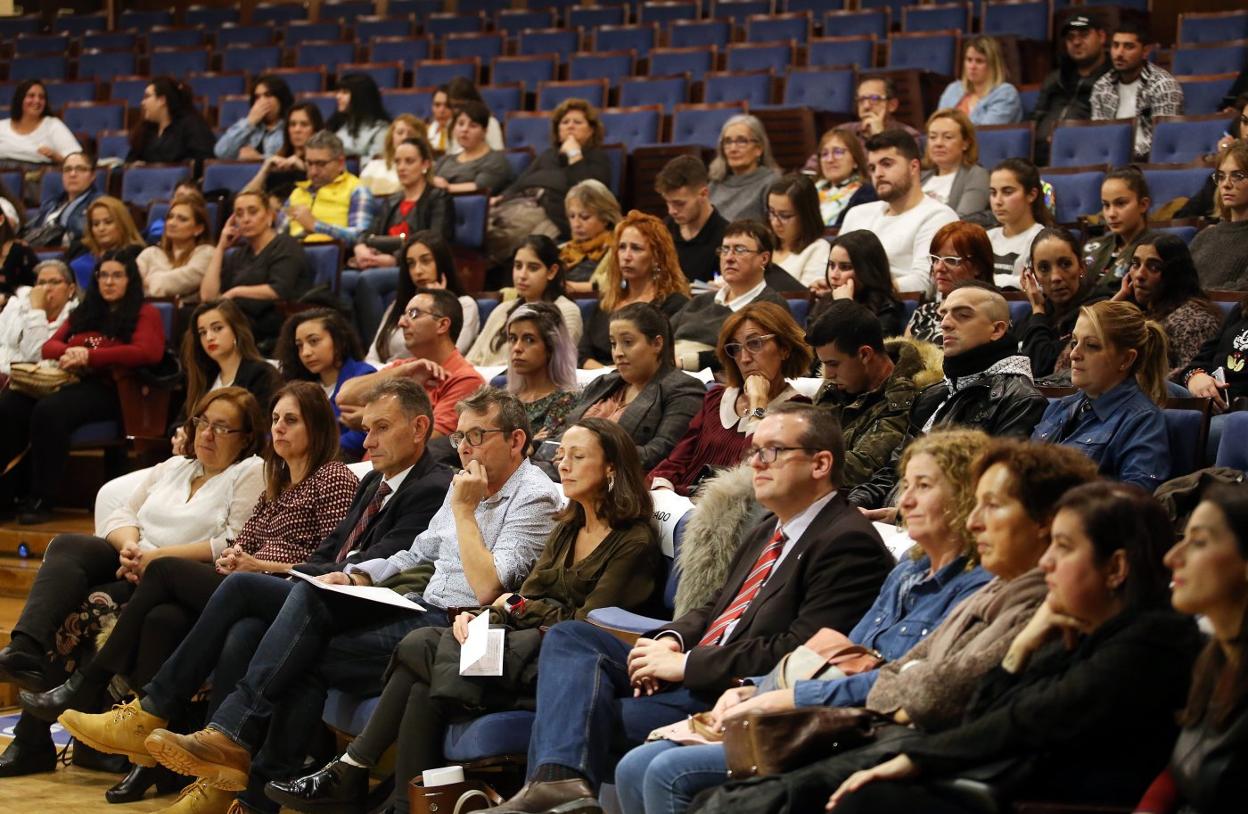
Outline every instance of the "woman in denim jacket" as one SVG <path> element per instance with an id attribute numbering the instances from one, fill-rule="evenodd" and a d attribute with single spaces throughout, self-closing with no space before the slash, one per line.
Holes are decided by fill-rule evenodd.
<path id="1" fill-rule="evenodd" d="M 1072 382 L 1079 391 L 1050 404 L 1033 434 L 1034 440 L 1073 446 L 1098 463 L 1102 475 L 1142 486 L 1150 492 L 1170 476 L 1171 458 L 1162 405 L 1166 397 L 1167 343 L 1162 325 L 1146 318 L 1133 303 L 1102 301 L 1081 309 L 1073 333 L 1070 357 Z"/>
<path id="2" fill-rule="evenodd" d="M 967 41 L 963 51 L 962 76 L 945 87 L 938 104 L 938 109 L 955 108 L 967 115 L 975 126 L 1014 123 L 1022 120 L 1021 100 L 1016 87 L 1006 81 L 1007 75 L 1000 47 L 993 37 L 978 36 Z"/>

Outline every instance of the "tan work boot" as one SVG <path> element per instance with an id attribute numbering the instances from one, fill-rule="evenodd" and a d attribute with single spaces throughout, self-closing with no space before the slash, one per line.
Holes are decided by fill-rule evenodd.
<path id="1" fill-rule="evenodd" d="M 156 766 L 156 761 L 144 745 L 144 741 L 152 732 L 167 725 L 168 721 L 146 712 L 141 707 L 137 698 L 127 704 L 114 706 L 108 713 L 88 714 L 73 710 L 67 710 L 56 719 L 72 736 L 88 746 L 104 753 L 124 755 L 137 765 L 147 767 Z"/>
<path id="2" fill-rule="evenodd" d="M 251 755 L 246 749 L 215 729 L 204 729 L 189 735 L 182 735 L 158 728 L 145 741 L 146 750 L 163 765 L 180 774 L 198 777 L 210 786 L 227 791 L 241 791 L 247 787 Z"/>
<path id="3" fill-rule="evenodd" d="M 198 780 L 183 789 L 177 799 L 169 806 L 159 810 L 156 814 L 228 814 L 235 800 L 235 794 L 208 786 L 204 781 Z"/>

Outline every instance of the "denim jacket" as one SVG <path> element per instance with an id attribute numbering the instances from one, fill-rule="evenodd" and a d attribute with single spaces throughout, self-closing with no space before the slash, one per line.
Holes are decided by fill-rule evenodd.
<path id="1" fill-rule="evenodd" d="M 1098 398 L 1091 400 L 1092 409 L 1082 418 L 1068 438 L 1058 441 L 1063 425 L 1086 397 L 1081 391 L 1050 403 L 1032 436 L 1033 440 L 1064 444 L 1078 449 L 1098 464 L 1102 475 L 1139 485 L 1151 492 L 1170 476 L 1171 466 L 1170 448 L 1163 411 L 1141 390 L 1132 376 Z"/>
<path id="2" fill-rule="evenodd" d="M 1016 87 L 1006 81 L 995 87 L 976 104 L 969 114 L 970 121 L 977 126 L 984 125 L 1016 123 L 1022 121 L 1022 110 L 1021 99 Z M 956 107 L 966 93 L 962 80 L 954 80 L 944 90 L 939 101 L 938 108 L 943 109 Z"/>
<path id="3" fill-rule="evenodd" d="M 989 581 L 992 575 L 979 566 L 969 569 L 966 556 L 959 557 L 934 575 L 928 575 L 931 560 L 925 554 L 917 559 L 904 557 L 888 576 L 873 605 L 848 635 L 853 642 L 875 649 L 888 660 L 900 658 L 938 626 L 953 608 Z M 863 706 L 878 673 L 873 670 L 840 679 L 798 681 L 795 686 L 795 703 L 799 706 Z"/>

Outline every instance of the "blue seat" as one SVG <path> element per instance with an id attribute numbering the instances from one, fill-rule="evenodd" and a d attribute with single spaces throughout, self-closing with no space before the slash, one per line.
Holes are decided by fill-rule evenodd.
<path id="1" fill-rule="evenodd" d="M 52 28 L 53 32 L 64 32 L 76 35 L 81 35 L 91 32 L 101 32 L 107 30 L 108 26 L 107 13 L 95 13 L 93 14 L 81 14 L 58 17 L 53 20 Z"/>
<path id="2" fill-rule="evenodd" d="M 226 189 L 233 193 L 237 193 L 254 177 L 261 167 L 261 162 L 251 161 L 229 161 L 211 160 L 204 163 L 202 188 L 206 190 Z"/>
<path id="3" fill-rule="evenodd" d="M 600 26 L 594 29 L 593 38 L 593 50 L 600 51 L 634 50 L 638 58 L 645 57 L 656 44 L 656 26 L 648 24 L 628 26 Z"/>
<path id="4" fill-rule="evenodd" d="M 469 762 L 497 755 L 526 754 L 535 714 L 524 709 L 493 713 L 467 722 L 448 725 L 443 747 L 443 756 L 451 762 Z"/>
<path id="5" fill-rule="evenodd" d="M 543 151 L 550 147 L 551 137 L 551 124 L 549 115 L 518 111 L 506 116 L 505 141 L 507 148 L 531 148 L 537 152 Z"/>
<path id="6" fill-rule="evenodd" d="M 1041 169 L 1042 178 L 1053 186 L 1056 200 L 1056 220 L 1062 224 L 1076 223 L 1079 217 L 1093 215 L 1101 211 L 1101 187 L 1104 177 L 1104 170 L 1098 169 L 1063 173 L 1049 169 Z"/>
<path id="7" fill-rule="evenodd" d="M 908 324 L 920 303 L 919 299 L 911 298 L 906 298 L 902 300 L 905 325 Z"/>
<path id="8" fill-rule="evenodd" d="M 604 144 L 602 148 L 606 154 L 609 162 L 609 177 L 607 185 L 617 199 L 622 197 L 624 169 L 626 158 L 626 148 L 619 144 Z"/>
<path id="9" fill-rule="evenodd" d="M 304 245 L 304 249 L 314 273 L 314 285 L 325 285 L 335 292 L 339 289 L 339 278 L 343 263 L 341 245 L 336 243 L 309 243 Z"/>
<path id="10" fill-rule="evenodd" d="M 136 77 L 122 77 L 114 79 L 110 84 L 109 93 L 110 100 L 124 102 L 129 108 L 139 108 L 146 89 L 151 83 L 151 79 L 145 76 Z"/>
<path id="11" fill-rule="evenodd" d="M 480 70 L 478 61 L 474 59 L 463 59 L 459 60 L 428 60 L 418 63 L 413 69 L 413 87 L 436 87 L 447 84 L 454 78 L 461 77 L 471 80 L 475 83 Z"/>
<path id="12" fill-rule="evenodd" d="M 480 14 L 487 14 L 492 15 L 505 8 L 509 8 L 511 4 L 510 0 L 460 0 L 457 7 L 461 13 Z"/>
<path id="13" fill-rule="evenodd" d="M 323 119 L 327 121 L 337 110 L 336 94 L 332 92 L 319 92 L 317 93 L 307 93 L 297 94 L 297 100 L 301 102 L 308 102 L 316 105 L 322 115 Z"/>
<path id="14" fill-rule="evenodd" d="M 479 297 L 476 299 L 479 317 L 481 324 L 485 324 L 488 319 L 489 314 L 502 302 L 495 297 Z"/>
<path id="15" fill-rule="evenodd" d="M 526 29 L 543 29 L 555 27 L 555 16 L 552 9 L 503 9 L 495 16 L 495 28 L 506 33 L 511 36 L 517 36 Z"/>
<path id="16" fill-rule="evenodd" d="M 201 96 L 212 106 L 216 106 L 220 97 L 226 95 L 241 95 L 247 93 L 247 79 L 245 75 L 240 73 L 231 74 L 217 73 L 199 73 L 187 77 L 187 81 L 196 96 Z"/>
<path id="17" fill-rule="evenodd" d="M 118 19 L 118 28 L 122 30 L 147 30 L 159 26 L 170 26 L 174 22 L 172 14 L 169 10 L 150 10 L 128 9 L 121 12 Z"/>
<path id="18" fill-rule="evenodd" d="M 1050 154 L 1050 165 L 1056 167 L 1070 167 L 1105 164 L 1120 166 L 1130 163 L 1134 144 L 1133 120 L 1115 120 L 1102 122 L 1060 123 L 1053 130 Z"/>
<path id="19" fill-rule="evenodd" d="M 1226 114 L 1200 116 L 1158 117 L 1155 121 L 1150 157 L 1151 163 L 1189 163 L 1207 154 L 1216 152 L 1216 143 L 1226 133 Z"/>
<path id="20" fill-rule="evenodd" d="M 13 38 L 22 34 L 36 34 L 43 28 L 43 19 L 36 13 L 22 16 L 13 16 L 0 18 L 0 36 L 7 38 Z"/>
<path id="21" fill-rule="evenodd" d="M 70 103 L 65 106 L 62 118 L 67 127 L 72 131 L 93 134 L 108 130 L 118 130 L 124 128 L 126 115 L 126 103 L 119 102 L 92 102 Z"/>
<path id="22" fill-rule="evenodd" d="M 205 44 L 205 33 L 202 29 L 190 28 L 164 28 L 150 31 L 147 36 L 147 44 L 149 49 L 164 48 L 183 48 L 200 47 Z"/>
<path id="23" fill-rule="evenodd" d="M 583 321 L 586 325 L 592 318 L 596 312 L 598 307 L 598 300 L 594 298 L 577 298 L 575 301 L 581 312 Z"/>
<path id="24" fill-rule="evenodd" d="M 78 79 L 93 78 L 108 82 L 114 77 L 132 75 L 136 73 L 136 55 L 131 51 L 88 51 L 81 54 L 78 61 Z"/>
<path id="25" fill-rule="evenodd" d="M 885 39 L 890 32 L 891 13 L 889 9 L 870 9 L 857 11 L 832 11 L 825 13 L 823 20 L 823 33 L 835 32 L 835 36 L 871 36 L 881 40 Z"/>
<path id="26" fill-rule="evenodd" d="M 728 19 L 741 22 L 752 16 L 763 15 L 769 15 L 773 10 L 771 0 L 714 0 L 709 16 L 718 19 Z"/>
<path id="27" fill-rule="evenodd" d="M 810 301 L 808 297 L 802 297 L 800 298 L 786 298 L 786 303 L 795 322 L 802 327 L 806 326 L 810 305 Z"/>
<path id="28" fill-rule="evenodd" d="M 1183 13 L 1178 15 L 1178 35 L 1177 42 L 1181 45 L 1202 44 L 1242 39 L 1248 38 L 1248 9 L 1234 12 L 1192 13 Z"/>
<path id="29" fill-rule="evenodd" d="M 496 118 L 505 118 L 506 114 L 523 108 L 524 88 L 518 83 L 506 85 L 488 85 L 479 87 L 478 90 L 487 106 Z"/>
<path id="30" fill-rule="evenodd" d="M 1017 325 L 1030 315 L 1031 311 L 1031 307 L 1029 302 L 1025 300 L 1009 300 L 1008 305 L 1012 324 Z"/>
<path id="31" fill-rule="evenodd" d="M 675 76 L 687 73 L 692 81 L 701 81 L 706 73 L 714 70 L 717 53 L 715 46 L 687 47 L 654 49 L 650 54 L 650 75 L 654 77 Z M 680 101 L 684 101 L 683 93 Z"/>
<path id="32" fill-rule="evenodd" d="M 443 56 L 447 59 L 477 58 L 483 63 L 487 63 L 496 56 L 501 56 L 504 50 L 505 35 L 495 32 L 488 33 L 476 32 L 448 34 L 443 39 Z"/>
<path id="33" fill-rule="evenodd" d="M 650 105 L 659 105 L 670 111 L 686 101 L 688 93 L 688 81 L 684 75 L 677 76 L 633 77 L 622 81 L 619 88 L 619 106 L 624 107 L 632 107 Z"/>
<path id="34" fill-rule="evenodd" d="M 207 49 L 201 47 L 192 49 L 180 48 L 158 48 L 153 50 L 149 59 L 151 75 L 162 75 L 183 76 L 193 73 L 202 73 L 209 69 L 209 53 Z"/>
<path id="35" fill-rule="evenodd" d="M 725 47 L 731 42 L 732 26 L 728 20 L 682 20 L 673 21 L 668 26 L 668 46 L 673 48 L 708 47 Z"/>
<path id="36" fill-rule="evenodd" d="M 847 4 L 846 0 L 782 0 L 778 6 L 787 12 L 808 11 L 817 19 L 821 19 L 822 15 L 828 11 L 843 10 Z"/>
<path id="37" fill-rule="evenodd" d="M 508 162 L 513 178 L 519 177 L 527 167 L 531 164 L 534 159 L 534 153 L 533 148 L 527 147 L 510 149 L 505 150 L 504 156 Z"/>
<path id="38" fill-rule="evenodd" d="M 380 38 L 390 38 L 398 36 L 410 36 L 413 32 L 413 21 L 406 18 L 382 17 L 370 17 L 356 20 L 353 27 L 354 39 L 361 43 L 371 43 Z"/>
<path id="39" fill-rule="evenodd" d="M 63 191 L 62 178 L 60 172 L 47 172 L 42 175 L 40 186 L 40 199 L 45 201 L 59 196 Z M 93 186 L 100 194 L 106 194 L 109 169 L 100 168 L 96 170 Z M 13 190 L 12 185 L 9 190 Z"/>
<path id="40" fill-rule="evenodd" d="M 1033 2 L 985 3 L 981 6 L 982 33 L 993 36 L 1008 35 L 1037 40 L 1046 40 L 1050 38 L 1050 18 L 1051 12 L 1049 0 L 1034 0 Z"/>
<path id="41" fill-rule="evenodd" d="M 608 86 L 605 79 L 599 80 L 550 81 L 538 83 L 537 98 L 537 111 L 551 111 L 564 101 L 575 98 L 587 101 L 597 109 L 606 106 L 608 94 Z"/>
<path id="42" fill-rule="evenodd" d="M 1221 102 L 1227 94 L 1236 78 L 1236 74 L 1223 74 L 1212 76 L 1179 78 L 1179 83 L 1183 91 L 1184 101 L 1184 112 L 1188 115 L 1216 114 L 1221 108 Z"/>
<path id="43" fill-rule="evenodd" d="M 31 56 L 13 60 L 9 62 L 9 80 L 14 81 L 21 81 L 31 79 L 65 79 L 68 73 L 68 59 L 62 55 L 44 55 L 42 56 Z"/>
<path id="44" fill-rule="evenodd" d="M 320 67 L 331 73 L 337 73 L 340 65 L 355 62 L 355 44 L 351 42 L 312 41 L 303 43 L 295 47 L 295 65 L 299 67 Z"/>
<path id="45" fill-rule="evenodd" d="M 604 78 L 612 85 L 617 84 L 620 79 L 630 76 L 634 73 L 635 61 L 633 54 L 627 51 L 601 53 L 589 52 L 572 54 L 568 61 L 568 80 L 582 80 Z"/>
<path id="46" fill-rule="evenodd" d="M 278 46 L 266 45 L 232 45 L 226 47 L 221 53 L 221 67 L 223 71 L 230 72 L 239 71 L 251 74 L 257 74 L 266 72 L 280 66 L 281 62 L 281 51 Z"/>
<path id="47" fill-rule="evenodd" d="M 352 63 L 345 63 L 337 65 L 337 71 L 340 77 L 351 72 L 369 76 L 379 88 L 398 88 L 402 83 L 404 70 L 402 64 Z"/>
<path id="48" fill-rule="evenodd" d="M 466 195 L 453 197 L 454 219 L 453 242 L 456 246 L 479 250 L 484 249 L 486 228 L 488 221 L 489 198 L 485 195 Z"/>
<path id="49" fill-rule="evenodd" d="M 744 101 L 751 107 L 765 106 L 771 103 L 772 74 L 768 71 L 753 71 L 749 72 L 718 72 L 705 74 L 703 99 L 707 103 L 735 102 Z"/>
<path id="50" fill-rule="evenodd" d="M 247 115 L 251 106 L 251 101 L 248 95 L 238 94 L 240 95 L 228 95 L 218 98 L 218 123 L 223 130 Z"/>
<path id="51" fill-rule="evenodd" d="M 1175 235 L 1184 241 L 1184 243 L 1189 245 L 1197 233 L 1197 227 L 1188 225 L 1170 226 L 1159 226 L 1151 225 L 1150 229 L 1156 231 Z M 1229 312 L 1229 308 L 1224 309 L 1224 315 Z M 1227 305 L 1233 305 L 1233 303 L 1225 303 Z M 1216 303 L 1221 306 L 1223 303 Z"/>
<path id="52" fill-rule="evenodd" d="M 101 421 L 86 424 L 80 427 L 71 434 L 70 443 L 72 448 L 93 447 L 112 444 L 123 439 L 123 431 L 120 421 Z"/>
<path id="53" fill-rule="evenodd" d="M 274 42 L 275 34 L 275 29 L 266 25 L 240 25 L 230 24 L 221 27 L 216 33 L 217 47 L 221 49 L 237 45 L 267 45 Z"/>
<path id="54" fill-rule="evenodd" d="M 958 34 L 924 32 L 913 34 L 896 34 L 889 36 L 888 67 L 895 69 L 911 68 L 928 71 L 941 75 L 951 76 L 957 73 L 956 68 L 958 57 Z"/>
<path id="55" fill-rule="evenodd" d="M 855 111 L 856 78 L 853 69 L 815 68 L 790 68 L 786 75 L 782 104 L 789 106 L 806 106 L 813 110 L 841 113 L 851 113 Z"/>
<path id="56" fill-rule="evenodd" d="M 1219 420 L 1226 422 L 1223 428 L 1220 442 L 1216 453 L 1215 466 L 1222 467 L 1228 467 L 1242 471 L 1248 471 L 1248 412 L 1233 412 Z"/>
<path id="57" fill-rule="evenodd" d="M 445 0 L 391 0 L 388 6 L 390 14 L 402 16 L 416 16 L 419 20 L 436 13 L 442 12 L 446 5 Z"/>
<path id="58" fill-rule="evenodd" d="M 718 146 L 720 131 L 729 118 L 744 112 L 744 107 L 739 105 L 706 107 L 707 106 L 678 105 L 673 115 L 671 140 L 673 144 L 692 144 L 713 149 Z"/>
<path id="59" fill-rule="evenodd" d="M 784 42 L 773 42 L 771 43 L 731 43 L 726 48 L 726 70 L 732 72 L 743 72 L 764 70 L 779 73 L 794 62 L 792 45 Z"/>
<path id="60" fill-rule="evenodd" d="M 218 28 L 229 23 L 237 23 L 240 18 L 240 12 L 237 8 L 202 6 L 192 6 L 186 9 L 184 17 L 185 24 L 189 26 Z"/>
<path id="61" fill-rule="evenodd" d="M 1207 45 L 1180 47 L 1174 51 L 1171 72 L 1175 75 L 1192 75 L 1229 73 L 1241 71 L 1248 60 L 1248 44 L 1237 43 L 1222 45 Z"/>
<path id="62" fill-rule="evenodd" d="M 104 159 L 113 158 L 124 161 L 129 152 L 129 134 L 123 130 L 107 131 L 97 134 L 98 159 Z"/>
<path id="63" fill-rule="evenodd" d="M 1190 198 L 1198 194 L 1209 179 L 1210 171 L 1207 167 L 1178 166 L 1174 167 L 1151 165 L 1146 165 L 1142 168 L 1149 189 L 1153 212 L 1179 197 Z"/>
<path id="64" fill-rule="evenodd" d="M 935 6 L 910 6 L 902 8 L 901 19 L 901 31 L 907 33 L 940 31 L 952 29 L 971 32 L 971 11 L 968 3 L 943 3 Z"/>
<path id="65" fill-rule="evenodd" d="M 527 92 L 536 92 L 539 83 L 557 79 L 559 62 L 557 54 L 544 54 L 542 55 L 514 56 L 501 56 L 494 59 L 491 68 L 491 76 L 496 83 L 501 78 L 505 78 L 507 82 L 519 82 Z"/>
<path id="66" fill-rule="evenodd" d="M 296 67 L 275 69 L 273 73 L 281 78 L 286 82 L 292 93 L 296 95 L 307 93 L 318 93 L 325 90 L 326 75 L 323 67 L 317 66 Z"/>
<path id="67" fill-rule="evenodd" d="M 1203 452 L 1199 447 L 1204 423 L 1204 414 L 1198 410 L 1176 409 L 1164 409 L 1164 416 L 1170 449 L 1172 468 L 1170 474 L 1171 479 L 1189 474 L 1202 466 Z"/>
<path id="68" fill-rule="evenodd" d="M 70 46 L 70 38 L 68 34 L 61 33 L 59 34 L 34 34 L 18 36 L 13 42 L 14 57 L 24 57 L 54 54 L 68 54 Z"/>
<path id="69" fill-rule="evenodd" d="M 589 30 L 602 25 L 623 25 L 627 23 L 627 7 L 622 5 L 608 5 L 604 6 L 592 5 L 577 5 L 568 9 L 565 15 L 565 25 L 569 28 L 574 29 L 578 28 Z"/>
<path id="70" fill-rule="evenodd" d="M 371 41 L 368 52 L 369 61 L 376 62 L 384 62 L 401 61 L 408 70 L 412 70 L 417 63 L 429 58 L 431 49 L 429 37 L 412 37 L 402 36 L 378 38 Z"/>
<path id="71" fill-rule="evenodd" d="M 424 89 L 404 89 L 381 90 L 383 101 L 391 114 L 409 113 L 423 119 L 428 119 L 431 114 L 431 104 L 433 91 Z"/>
<path id="72" fill-rule="evenodd" d="M 190 165 L 180 164 L 178 165 L 154 165 L 132 166 L 124 170 L 121 182 L 121 198 L 128 203 L 142 207 L 156 200 L 170 200 L 177 185 L 191 177 Z"/>
<path id="73" fill-rule="evenodd" d="M 280 3 L 259 3 L 254 7 L 252 19 L 254 23 L 284 24 L 307 19 L 307 10 L 302 4 Z"/>
<path id="74" fill-rule="evenodd" d="M 1031 84 L 1033 85 L 1020 86 L 1018 89 L 1024 119 L 1030 116 L 1035 111 L 1038 100 L 1040 88 L 1040 84 Z"/>
<path id="75" fill-rule="evenodd" d="M 98 93 L 98 85 L 94 80 L 74 81 L 66 81 L 52 80 L 45 82 L 45 88 L 49 98 L 49 107 L 57 108 L 69 102 L 80 101 L 94 101 Z"/>
<path id="76" fill-rule="evenodd" d="M 604 125 L 607 143 L 620 143 L 631 149 L 638 145 L 658 143 L 660 137 L 662 120 L 662 109 L 656 105 L 630 108 L 607 108 L 600 111 L 600 119 Z"/>
<path id="77" fill-rule="evenodd" d="M 120 31 L 112 32 L 99 31 L 83 35 L 80 42 L 80 51 L 97 50 L 105 51 L 126 50 L 137 50 L 140 45 L 137 34 L 133 32 L 124 32 Z"/>
<path id="78" fill-rule="evenodd" d="M 978 127 L 976 131 L 979 150 L 979 164 L 990 170 L 1006 158 L 1022 158 L 1030 160 L 1033 150 L 1034 126 L 1029 122 L 1024 124 L 1010 125 L 990 125 Z"/>
<path id="79" fill-rule="evenodd" d="M 639 9 L 639 21 L 644 22 L 651 22 L 663 25 L 679 20 L 694 20 L 698 18 L 698 4 L 694 2 L 642 2 Z"/>
<path id="80" fill-rule="evenodd" d="M 485 18 L 479 15 L 448 13 L 430 14 L 425 20 L 424 29 L 426 33 L 440 39 L 450 34 L 478 32 L 485 30 Z"/>
<path id="81" fill-rule="evenodd" d="M 761 43 L 783 41 L 792 41 L 803 44 L 808 41 L 811 31 L 811 18 L 809 13 L 801 12 L 788 14 L 751 16 L 746 21 L 746 42 Z"/>
<path id="82" fill-rule="evenodd" d="M 352 23 L 358 18 L 373 14 L 374 10 L 374 3 L 369 0 L 334 0 L 334 2 L 325 2 L 320 5 L 319 17 L 323 20 L 334 20 L 348 24 Z"/>
<path id="83" fill-rule="evenodd" d="M 808 46 L 807 64 L 812 67 L 827 66 L 854 66 L 861 70 L 869 69 L 874 66 L 875 46 L 875 39 L 869 36 L 857 35 L 815 38 L 811 40 Z"/>

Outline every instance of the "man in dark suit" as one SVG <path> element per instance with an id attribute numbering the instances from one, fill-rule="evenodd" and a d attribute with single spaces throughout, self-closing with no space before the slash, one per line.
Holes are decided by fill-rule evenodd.
<path id="1" fill-rule="evenodd" d="M 808 405 L 785 405 L 768 413 L 757 429 L 750 457 L 755 498 L 771 512 L 751 533 L 734 558 L 727 581 L 712 602 L 640 638 L 631 649 L 609 633 L 582 621 L 555 625 L 544 640 L 539 665 L 537 717 L 529 746 L 529 783 L 496 812 L 596 811 L 596 788 L 608 775 L 612 757 L 642 742 L 651 730 L 711 707 L 719 694 L 742 678 L 764 673 L 823 626 L 848 631 L 869 607 L 894 563 L 871 524 L 846 503 L 840 489 L 844 447 L 839 426 L 831 414 Z"/>

